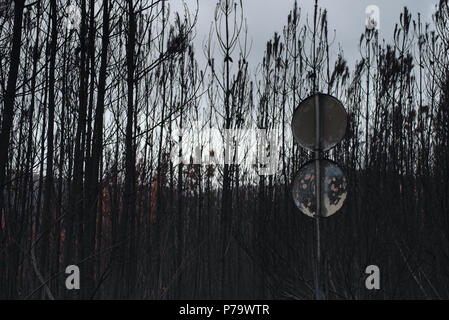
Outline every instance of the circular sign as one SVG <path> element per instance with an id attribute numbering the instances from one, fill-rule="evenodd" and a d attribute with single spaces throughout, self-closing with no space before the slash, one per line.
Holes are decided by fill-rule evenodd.
<path id="1" fill-rule="evenodd" d="M 345 135 L 347 123 L 347 114 L 341 102 L 334 97 L 326 94 L 318 93 L 307 98 L 301 102 L 294 112 L 291 127 L 292 125 L 293 136 L 298 143 L 303 147 L 312 151 L 320 150 L 323 151 L 329 150 L 341 141 Z M 317 111 L 319 120 L 319 133 L 320 141 L 317 145 Z"/>
<path id="2" fill-rule="evenodd" d="M 339 210 L 344 203 L 347 196 L 347 183 L 346 178 L 343 172 L 336 164 L 329 160 L 319 160 L 320 173 L 321 205 L 320 216 L 325 217 L 331 216 Z M 297 207 L 305 214 L 311 217 L 316 215 L 317 198 L 316 197 L 316 180 L 315 176 L 316 160 L 312 160 L 304 165 L 299 171 L 293 182 L 292 193 L 293 199 Z"/>

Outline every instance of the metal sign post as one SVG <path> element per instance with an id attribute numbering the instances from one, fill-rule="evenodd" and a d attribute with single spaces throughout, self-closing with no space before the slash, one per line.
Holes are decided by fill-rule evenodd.
<path id="1" fill-rule="evenodd" d="M 316 213 L 315 217 L 316 221 L 316 255 L 315 290 L 315 296 L 317 300 L 324 300 L 324 291 L 322 285 L 322 273 L 321 250 L 320 227 L 321 207 L 322 203 L 321 190 L 321 184 L 319 183 L 321 180 L 321 168 L 320 164 L 321 152 L 321 120 L 319 99 L 319 95 L 314 95 L 315 111 L 315 138 L 316 136 L 315 144 L 316 150 L 314 151 L 316 179 L 315 187 L 316 197 Z"/>

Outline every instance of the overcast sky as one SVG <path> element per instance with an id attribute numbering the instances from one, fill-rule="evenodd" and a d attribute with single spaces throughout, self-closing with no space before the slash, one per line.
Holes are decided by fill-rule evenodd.
<path id="1" fill-rule="evenodd" d="M 420 12 L 424 21 L 429 22 L 438 0 L 319 0 L 319 6 L 328 10 L 329 32 L 336 31 L 336 39 L 332 49 L 333 53 L 338 53 L 338 43 L 342 47 L 345 57 L 351 65 L 360 58 L 358 47 L 360 36 L 365 28 L 365 8 L 370 5 L 376 5 L 380 11 L 380 38 L 385 38 L 389 43 L 391 41 L 395 23 L 399 21 L 399 16 L 405 5 L 409 8 L 413 18 L 417 18 L 417 13 Z M 267 41 L 271 38 L 276 31 L 281 33 L 283 28 L 287 21 L 287 17 L 294 4 L 294 0 L 243 0 L 244 15 L 247 20 L 248 28 L 248 37 L 252 44 L 252 48 L 249 59 L 251 68 L 254 69 L 262 60 Z M 196 31 L 196 37 L 194 41 L 199 60 L 204 62 L 204 55 L 200 49 L 207 38 L 214 16 L 217 0 L 199 0 L 199 13 Z M 302 0 L 297 3 L 302 9 L 301 20 L 304 24 L 306 15 L 313 17 L 314 0 Z M 172 12 L 182 9 L 182 0 L 169 0 Z M 193 12 L 196 7 L 196 0 L 184 0 Z"/>

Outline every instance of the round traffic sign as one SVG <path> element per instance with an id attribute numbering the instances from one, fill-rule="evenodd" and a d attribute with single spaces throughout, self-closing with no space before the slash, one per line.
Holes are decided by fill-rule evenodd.
<path id="1" fill-rule="evenodd" d="M 294 139 L 303 147 L 312 151 L 325 151 L 330 149 L 340 142 L 345 135 L 347 123 L 347 115 L 342 103 L 336 98 L 330 95 L 321 93 L 318 93 L 303 100 L 295 110 L 293 116 L 291 125 Z M 317 111 L 319 119 L 319 133 L 317 130 Z M 317 134 L 319 134 L 319 143 L 317 143 Z"/>
<path id="2" fill-rule="evenodd" d="M 329 160 L 312 160 L 301 167 L 297 175 L 294 180 L 292 188 L 292 193 L 293 199 L 297 207 L 305 214 L 311 217 L 316 215 L 317 202 L 316 191 L 316 179 L 315 175 L 316 161 L 319 161 L 320 175 L 321 205 L 320 216 L 325 217 L 331 216 L 339 210 L 343 205 L 347 196 L 347 183 L 346 178 L 343 172 L 336 164 Z"/>

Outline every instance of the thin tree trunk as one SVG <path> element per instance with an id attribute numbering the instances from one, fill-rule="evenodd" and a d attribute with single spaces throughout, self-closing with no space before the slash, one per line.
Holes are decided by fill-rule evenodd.
<path id="1" fill-rule="evenodd" d="M 0 209 L 4 207 L 4 196 L 3 192 L 6 179 L 6 168 L 9 157 L 8 157 L 10 142 L 10 135 L 12 127 L 15 110 L 14 106 L 16 93 L 16 85 L 20 60 L 20 56 L 22 36 L 22 25 L 24 5 L 24 0 L 16 0 L 14 8 L 14 23 L 13 30 L 12 47 L 10 57 L 10 66 L 4 103 L 2 125 L 0 135 L 0 144 L 4 151 L 0 153 Z"/>

